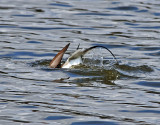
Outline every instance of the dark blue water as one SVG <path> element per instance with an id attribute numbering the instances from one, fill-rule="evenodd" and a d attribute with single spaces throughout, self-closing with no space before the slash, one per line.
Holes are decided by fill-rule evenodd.
<path id="1" fill-rule="evenodd" d="M 94 125 L 149 124 L 154 124 L 159 125 L 160 107 L 160 53 L 160 1 L 156 0 L 147 1 L 143 0 L 142 1 L 122 0 L 117 1 L 93 0 L 61 0 L 63 1 L 30 0 L 26 1 L 22 0 L 1 0 L 0 3 L 0 124 L 13 125 L 31 124 L 40 125 L 48 124 L 61 125 Z M 49 63 L 56 54 L 60 50 L 68 43 L 72 43 L 64 56 L 64 60 L 75 51 L 80 42 L 80 48 L 87 48 L 95 45 L 99 45 L 107 47 L 114 53 L 118 60 L 119 64 L 108 68 L 104 67 L 94 68 L 81 66 L 70 69 L 52 69 L 48 67 Z"/>

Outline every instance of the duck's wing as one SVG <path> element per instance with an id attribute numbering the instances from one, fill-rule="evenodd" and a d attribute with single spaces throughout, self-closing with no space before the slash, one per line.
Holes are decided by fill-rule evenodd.
<path id="1" fill-rule="evenodd" d="M 51 68 L 61 68 L 61 61 L 63 57 L 64 54 L 68 48 L 70 44 L 71 43 L 68 44 L 55 56 L 52 60 L 49 65 Z"/>

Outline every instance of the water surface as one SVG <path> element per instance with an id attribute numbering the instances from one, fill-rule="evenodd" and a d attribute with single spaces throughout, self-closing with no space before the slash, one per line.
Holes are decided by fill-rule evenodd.
<path id="1" fill-rule="evenodd" d="M 0 96 L 0 123 L 10 125 L 35 124 L 76 125 L 108 125 L 131 124 L 159 124 L 160 108 L 160 69 L 159 65 L 160 57 L 160 1 L 156 0 L 145 1 L 145 0 L 138 1 L 128 0 L 109 1 L 103 0 L 63 0 L 59 1 L 39 0 L 30 0 L 26 1 L 22 0 L 1 0 L 0 3 Z M 75 51 L 79 43 L 81 48 L 86 48 L 95 45 L 100 45 L 108 47 L 115 55 L 119 61 L 119 65 L 114 65 L 114 68 L 94 68 L 78 67 L 71 69 L 52 69 L 48 67 L 49 62 L 57 53 L 61 49 L 68 43 L 72 43 L 64 56 L 64 60 Z"/>

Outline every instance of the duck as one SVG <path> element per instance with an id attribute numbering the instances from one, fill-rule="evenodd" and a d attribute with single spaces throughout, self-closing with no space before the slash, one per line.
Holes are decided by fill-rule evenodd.
<path id="1" fill-rule="evenodd" d="M 70 44 L 69 42 L 64 48 L 63 46 L 63 49 L 59 51 L 57 55 L 53 58 L 49 64 L 49 67 L 52 68 L 71 68 L 73 66 L 80 65 L 78 64 L 83 64 L 83 56 L 91 50 L 95 48 L 96 48 L 100 47 L 108 50 L 114 58 L 116 61 L 117 64 L 118 62 L 115 56 L 107 47 L 99 45 L 93 46 L 85 49 L 85 48 L 80 49 L 79 47 L 80 43 L 78 46 L 76 51 L 71 54 L 65 62 L 64 64 L 61 63 L 62 61 L 63 56 L 67 50 Z"/>

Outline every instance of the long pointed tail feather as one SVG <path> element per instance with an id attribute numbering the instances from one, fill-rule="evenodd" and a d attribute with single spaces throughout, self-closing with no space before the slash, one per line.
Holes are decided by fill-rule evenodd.
<path id="1" fill-rule="evenodd" d="M 118 61 L 115 56 L 111 51 L 111 49 L 110 51 L 107 47 L 103 46 L 101 46 L 97 45 L 99 46 L 94 46 L 84 50 L 84 51 L 83 55 L 89 51 L 95 48 L 96 48 L 100 47 L 105 49 L 109 51 L 115 60 L 116 60 L 117 64 L 119 64 Z"/>

